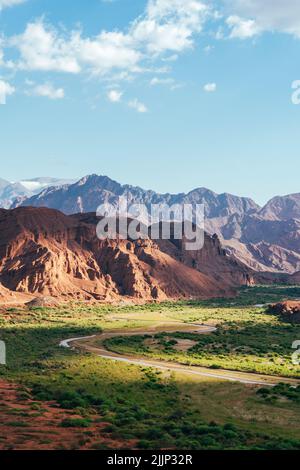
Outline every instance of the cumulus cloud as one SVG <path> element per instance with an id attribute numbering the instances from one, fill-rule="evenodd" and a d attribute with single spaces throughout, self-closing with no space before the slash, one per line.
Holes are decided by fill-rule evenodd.
<path id="1" fill-rule="evenodd" d="M 180 52 L 193 45 L 193 35 L 200 32 L 209 12 L 209 8 L 205 4 L 198 0 L 149 0 L 144 16 L 136 20 L 133 25 L 130 33 L 135 41 L 145 44 L 147 50 L 151 53 L 161 53 L 165 51 L 169 51 Z"/>
<path id="2" fill-rule="evenodd" d="M 232 15 L 227 18 L 226 22 L 228 26 L 229 26 L 231 30 L 230 37 L 233 38 L 245 39 L 250 38 L 256 35 L 261 31 L 257 24 L 254 20 L 246 20 L 235 15 Z"/>
<path id="3" fill-rule="evenodd" d="M 133 79 L 142 72 L 150 72 L 156 76 L 150 81 L 151 86 L 160 85 L 169 85 L 172 89 L 178 86 L 173 78 L 164 78 L 161 74 L 170 72 L 172 63 L 178 59 L 180 55 L 194 46 L 196 36 L 205 31 L 205 26 L 210 19 L 210 28 L 215 27 L 214 36 L 221 39 L 228 37 L 243 39 L 251 38 L 266 31 L 276 31 L 288 33 L 300 37 L 300 0 L 220 0 L 216 3 L 209 0 L 147 0 L 144 12 L 123 30 L 100 31 L 95 36 L 88 36 L 79 28 L 67 32 L 62 28 L 46 23 L 44 18 L 29 22 L 21 34 L 8 38 L 0 39 L 0 65 L 19 71 L 61 72 L 75 75 L 81 73 L 97 76 L 112 83 Z M 119 102 L 122 96 L 117 88 L 106 95 L 111 102 Z M 147 112 L 147 106 L 134 99 L 129 105 L 140 112 Z M 25 0 L 0 0 L 0 9 L 18 4 Z M 216 84 L 207 84 L 203 89 L 208 92 L 216 91 Z M 7 60 L 6 55 L 12 49 L 12 55 Z M 204 50 L 209 53 L 212 46 L 207 46 Z M 212 5 L 218 5 L 218 12 Z M 160 67 L 168 63 L 168 68 Z M 210 38 L 213 32 L 209 30 Z"/>
<path id="4" fill-rule="evenodd" d="M 240 38 L 250 37 L 261 32 L 267 31 L 288 33 L 300 38 L 300 4 L 299 0 L 223 0 L 230 17 L 236 18 L 233 28 L 233 32 L 232 37 L 242 37 Z"/>
<path id="5" fill-rule="evenodd" d="M 82 31 L 74 30 L 67 34 L 47 24 L 40 19 L 28 24 L 24 32 L 10 40 L 10 45 L 14 46 L 20 53 L 19 61 L 15 64 L 16 68 L 28 70 L 65 72 L 74 74 L 88 69 L 92 74 L 104 75 L 116 69 L 128 72 L 140 72 L 145 61 L 152 60 L 153 55 L 162 55 L 168 52 L 182 52 L 193 45 L 193 36 L 200 32 L 209 10 L 200 0 L 149 0 L 144 14 L 133 22 L 125 32 L 119 31 L 102 31 L 95 37 L 84 37 Z M 178 58 L 174 54 L 171 58 Z"/>
<path id="6" fill-rule="evenodd" d="M 127 30 L 100 31 L 98 35 L 92 36 L 87 36 L 79 29 L 68 31 L 45 22 L 43 18 L 28 23 L 22 33 L 10 38 L 5 38 L 5 46 L 15 50 L 11 60 L 5 61 L 4 56 L 0 54 L 0 61 L 8 67 L 17 71 L 59 72 L 71 74 L 86 73 L 108 79 L 114 78 L 118 81 L 132 79 L 139 73 L 144 72 L 165 73 L 164 66 L 160 69 L 157 61 L 161 60 L 170 62 L 177 61 L 179 54 L 194 46 L 195 35 L 201 32 L 204 24 L 210 13 L 210 8 L 205 5 L 205 0 L 148 0 L 143 14 L 128 25 Z M 62 98 L 63 89 L 56 90 L 47 83 L 32 89 L 31 93 L 55 99 Z M 150 85 L 168 85 L 175 88 L 177 83 L 171 78 L 154 78 Z M 130 102 L 128 106 L 143 114 L 148 111 L 147 107 L 136 99 Z M 107 96 L 110 101 L 115 103 L 121 100 L 122 94 L 116 89 L 109 92 Z M 23 1 L 21 0 L 0 0 L 0 5 L 5 6 Z"/>
<path id="7" fill-rule="evenodd" d="M 116 103 L 120 102 L 123 94 L 121 91 L 117 90 L 110 90 L 109 92 L 108 90 L 107 96 L 110 102 L 111 101 L 112 103 Z"/>
<path id="8" fill-rule="evenodd" d="M 134 46 L 132 39 L 127 35 L 121 32 L 107 32 L 103 31 L 96 38 L 82 38 L 79 33 L 74 36 L 70 45 L 70 46 L 80 63 L 90 66 L 94 73 L 101 75 L 114 69 L 117 69 L 131 71 L 138 71 L 138 64 L 141 58 L 141 53 Z"/>
<path id="9" fill-rule="evenodd" d="M 147 113 L 148 111 L 148 110 L 145 104 L 144 104 L 137 99 L 131 100 L 128 104 L 129 107 L 135 109 L 137 112 L 142 113 Z"/>
<path id="10" fill-rule="evenodd" d="M 0 105 L 5 105 L 6 103 L 6 98 L 11 95 L 15 92 L 15 88 L 5 81 L 4 80 L 0 80 Z"/>
<path id="11" fill-rule="evenodd" d="M 29 94 L 31 94 L 37 96 L 46 97 L 52 100 L 56 100 L 63 99 L 65 95 L 64 89 L 62 88 L 56 88 L 50 83 L 46 83 L 44 84 L 38 85 L 33 88 Z"/>
<path id="12" fill-rule="evenodd" d="M 36 22 L 28 24 L 24 33 L 11 39 L 10 43 L 18 49 L 20 53 L 20 59 L 16 66 L 21 69 L 36 71 L 50 71 L 76 73 L 80 72 L 80 67 L 76 58 L 70 49 L 69 44 L 64 38 L 60 37 L 57 31 L 53 28 L 45 26 L 41 20 L 37 20 Z"/>
<path id="13" fill-rule="evenodd" d="M 43 20 L 37 20 L 36 22 L 28 24 L 24 33 L 11 39 L 11 44 L 17 48 L 20 52 L 20 59 L 17 65 L 18 68 L 29 70 L 65 72 L 75 74 L 80 72 L 85 66 L 90 68 L 94 73 L 103 74 L 115 68 L 121 69 L 132 70 L 138 62 L 140 58 L 140 53 L 132 48 L 130 38 L 120 32 L 103 32 L 93 38 L 83 38 L 80 31 L 73 31 L 66 37 L 54 28 L 49 25 L 44 24 Z"/>
<path id="14" fill-rule="evenodd" d="M 216 83 L 209 83 L 205 84 L 203 88 L 205 92 L 212 93 L 210 92 L 215 92 L 217 90 L 217 86 Z"/>

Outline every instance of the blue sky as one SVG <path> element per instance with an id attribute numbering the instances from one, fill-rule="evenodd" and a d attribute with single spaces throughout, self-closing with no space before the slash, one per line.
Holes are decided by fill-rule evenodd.
<path id="1" fill-rule="evenodd" d="M 300 47 L 300 5 L 298 0 L 87 0 L 0 0 L 0 138 L 1 176 L 12 181 L 38 176 L 80 177 L 92 173 L 105 174 L 121 182 L 135 184 L 160 191 L 181 192 L 204 186 L 218 192 L 225 192 L 252 197 L 262 204 L 275 195 L 299 192 L 299 145 L 300 107 L 292 103 L 292 83 L 300 77 L 299 57 Z"/>

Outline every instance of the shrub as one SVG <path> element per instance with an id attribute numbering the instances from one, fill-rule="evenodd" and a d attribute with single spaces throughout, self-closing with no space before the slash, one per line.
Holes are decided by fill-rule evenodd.
<path id="1" fill-rule="evenodd" d="M 61 427 L 68 428 L 86 428 L 90 427 L 91 423 L 91 420 L 87 419 L 73 418 L 66 418 L 68 419 L 64 419 L 61 423 Z"/>

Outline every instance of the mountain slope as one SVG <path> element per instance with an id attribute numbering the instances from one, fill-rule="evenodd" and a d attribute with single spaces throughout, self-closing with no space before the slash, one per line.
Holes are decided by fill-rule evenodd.
<path id="1" fill-rule="evenodd" d="M 67 214 L 73 214 L 79 212 L 95 212 L 100 205 L 107 202 L 115 206 L 118 202 L 121 196 L 126 196 L 129 203 L 135 204 L 140 203 L 145 204 L 148 208 L 152 204 L 159 204 L 161 203 L 170 205 L 187 203 L 192 204 L 204 204 L 207 218 L 226 216 L 233 214 L 242 214 L 259 210 L 259 207 L 251 199 L 239 197 L 227 194 L 219 195 L 205 188 L 201 188 L 194 190 L 188 194 L 159 194 L 150 190 L 144 190 L 141 188 L 128 185 L 122 185 L 105 176 L 92 175 L 83 178 L 78 182 L 72 185 L 68 185 L 58 188 L 49 188 L 23 202 L 21 206 L 50 207 L 59 210 Z"/>
<path id="2" fill-rule="evenodd" d="M 263 207 L 259 213 L 260 216 L 266 219 L 271 220 L 286 220 L 295 219 L 300 220 L 300 194 L 293 194 L 285 196 L 279 196 L 272 199 Z"/>
<path id="3" fill-rule="evenodd" d="M 249 198 L 241 198 L 227 193 L 219 195 L 205 188 L 198 188 L 187 194 L 160 194 L 134 186 L 122 185 L 105 176 L 92 175 L 83 178 L 77 183 L 56 188 L 47 188 L 40 193 L 22 202 L 22 206 L 48 207 L 57 209 L 67 214 L 90 212 L 95 212 L 100 204 L 107 203 L 117 206 L 120 197 L 126 197 L 129 203 L 144 203 L 149 210 L 151 204 L 167 204 L 171 206 L 175 204 L 204 204 L 205 210 L 205 229 L 210 235 L 217 234 L 223 245 L 229 253 L 252 269 L 263 271 L 293 273 L 300 270 L 300 194 L 274 198 L 262 208 Z"/>
<path id="4" fill-rule="evenodd" d="M 17 205 L 21 204 L 23 201 L 37 194 L 44 188 L 51 186 L 57 187 L 63 184 L 70 184 L 73 180 L 60 179 L 56 178 L 43 177 L 39 177 L 18 182 L 12 183 L 0 179 L 0 207 L 8 209 L 15 203 Z"/>
<path id="5" fill-rule="evenodd" d="M 33 193 L 20 183 L 10 183 L 4 187 L 0 193 L 0 207 L 5 208 L 9 208 L 16 199 L 20 201 L 22 201 L 32 196 Z"/>
<path id="6" fill-rule="evenodd" d="M 264 219 L 260 215 L 254 214 L 240 217 L 234 216 L 218 224 L 214 223 L 214 230 L 220 238 L 224 246 L 226 246 L 230 253 L 242 261 L 243 263 L 256 270 L 292 273 L 296 271 L 300 270 L 300 220 L 296 219 L 278 220 L 273 218 L 269 219 Z"/>
<path id="7" fill-rule="evenodd" d="M 1 178 L 0 179 L 0 192 L 4 190 L 4 188 L 10 184 L 9 182 Z"/>
<path id="8" fill-rule="evenodd" d="M 91 299 L 112 300 L 127 296 L 145 300 L 175 298 L 203 298 L 228 295 L 237 285 L 246 284 L 250 281 L 244 272 L 222 252 L 212 237 L 207 236 L 203 252 L 203 256 L 211 266 L 227 266 L 226 273 L 210 273 L 206 270 L 200 271 L 201 266 L 182 261 L 180 255 L 172 252 L 173 241 L 164 241 L 167 245 L 163 251 L 156 242 L 149 239 L 141 241 L 122 240 L 118 242 L 113 240 L 97 240 L 95 226 L 96 220 L 95 216 L 85 216 L 69 217 L 53 209 L 27 208 L 19 208 L 14 210 L 0 210 L 0 284 L 6 289 L 17 292 L 55 296 L 61 299 Z"/>

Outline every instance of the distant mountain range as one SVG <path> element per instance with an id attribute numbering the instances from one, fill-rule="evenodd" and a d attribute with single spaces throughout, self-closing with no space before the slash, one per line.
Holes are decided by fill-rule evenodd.
<path id="1" fill-rule="evenodd" d="M 262 208 L 251 199 L 235 196 L 227 193 L 219 195 L 205 188 L 198 188 L 187 194 L 159 194 L 153 191 L 127 185 L 122 185 L 106 176 L 90 175 L 73 184 L 65 181 L 55 180 L 53 184 L 45 179 L 38 179 L 30 180 L 27 185 L 23 182 L 17 183 L 17 187 L 5 186 L 5 182 L 0 181 L 0 195 L 5 194 L 0 203 L 4 207 L 9 207 L 8 203 L 20 189 L 24 194 L 18 194 L 12 203 L 11 207 L 25 206 L 46 207 L 59 210 L 68 215 L 78 213 L 95 212 L 100 204 L 107 202 L 113 205 L 117 204 L 120 196 L 125 196 L 130 203 L 142 203 L 148 206 L 152 204 L 165 203 L 169 205 L 189 203 L 193 204 L 200 203 L 204 204 L 206 216 L 205 228 L 208 233 L 218 235 L 224 248 L 237 259 L 254 270 L 261 271 L 294 273 L 300 271 L 300 193 L 281 197 L 276 197 L 270 201 Z M 40 191 L 34 183 L 44 185 Z M 35 194 L 26 194 L 26 190 Z"/>
<path id="2" fill-rule="evenodd" d="M 62 179 L 45 177 L 41 177 L 17 182 L 10 182 L 0 178 L 0 207 L 8 209 L 17 199 L 20 204 L 23 200 L 39 193 L 44 189 L 50 186 L 60 186 L 64 184 L 70 184 L 74 182 L 74 180 L 68 179 Z"/>

